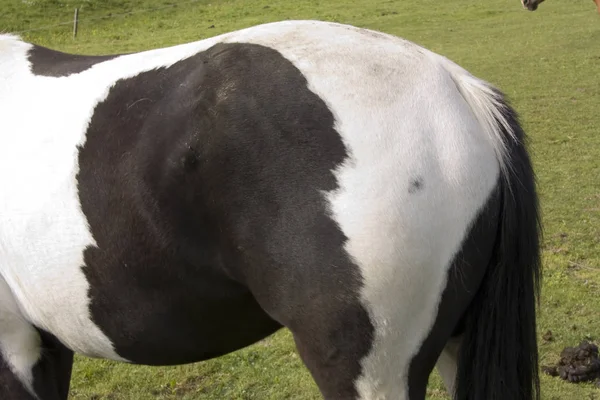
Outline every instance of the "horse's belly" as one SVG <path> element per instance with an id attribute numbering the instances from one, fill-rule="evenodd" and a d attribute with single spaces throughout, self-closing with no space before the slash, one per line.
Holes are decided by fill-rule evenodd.
<path id="1" fill-rule="evenodd" d="M 105 287 L 94 287 L 93 292 L 104 298 L 101 306 L 107 310 L 93 309 L 95 319 L 112 340 L 115 350 L 119 355 L 133 363 L 152 365 L 173 365 L 200 361 L 222 355 L 249 345 L 271 334 L 281 327 L 267 315 L 257 303 L 249 292 L 238 287 L 209 279 L 185 281 L 171 281 L 167 278 L 164 283 L 150 288 L 132 285 L 135 277 L 130 280 L 122 280 L 119 284 L 119 292 L 115 293 L 115 286 Z"/>
<path id="2" fill-rule="evenodd" d="M 86 246 L 83 233 L 75 234 L 74 226 L 63 226 L 64 232 L 55 231 L 50 225 L 45 227 L 49 232 L 27 236 L 28 241 L 19 247 L 20 251 L 3 252 L 3 274 L 22 309 L 24 317 L 34 325 L 51 333 L 72 350 L 87 356 L 154 365 L 167 365 L 194 362 L 222 355 L 254 343 L 279 329 L 280 325 L 267 316 L 248 291 L 231 282 L 206 275 L 200 269 L 196 275 L 181 279 L 169 274 L 165 268 L 164 280 L 154 282 L 149 288 L 140 272 L 109 277 L 100 270 L 96 276 L 104 276 L 99 280 L 89 278 L 91 272 L 84 273 L 84 255 Z M 173 264 L 171 268 L 179 274 L 186 268 Z"/>

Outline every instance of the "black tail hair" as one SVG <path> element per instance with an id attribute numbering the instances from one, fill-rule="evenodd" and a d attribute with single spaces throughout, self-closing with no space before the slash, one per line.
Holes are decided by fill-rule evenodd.
<path id="1" fill-rule="evenodd" d="M 500 220 L 494 254 L 481 286 L 464 318 L 465 328 L 459 355 L 455 394 L 455 400 L 539 400 L 540 394 L 536 324 L 536 308 L 540 290 L 541 270 L 540 252 L 541 228 L 534 173 L 529 155 L 526 149 L 526 136 L 519 123 L 517 114 L 509 105 L 502 93 L 497 92 L 502 115 L 513 132 L 508 132 L 506 124 L 497 123 L 506 138 L 506 169 L 502 171 L 500 180 L 501 198 Z"/>

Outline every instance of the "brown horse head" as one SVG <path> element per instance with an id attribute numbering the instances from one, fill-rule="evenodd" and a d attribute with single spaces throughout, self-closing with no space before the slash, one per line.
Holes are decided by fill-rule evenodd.
<path id="1" fill-rule="evenodd" d="M 544 0 L 521 0 L 521 2 L 524 8 L 526 8 L 531 11 L 535 11 L 538 7 Z"/>

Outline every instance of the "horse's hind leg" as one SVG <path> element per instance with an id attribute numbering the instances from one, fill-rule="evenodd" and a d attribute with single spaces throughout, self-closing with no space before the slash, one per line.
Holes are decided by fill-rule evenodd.
<path id="1" fill-rule="evenodd" d="M 336 237 L 333 230 L 327 234 L 328 241 L 314 241 L 315 246 L 295 254 L 294 259 L 302 262 L 274 278 L 260 282 L 276 282 L 277 297 L 263 302 L 267 311 L 276 319 L 292 331 L 301 356 L 326 400 L 424 400 L 429 376 L 450 338 L 461 333 L 461 321 L 480 285 L 493 253 L 498 223 L 498 192 L 494 191 L 473 218 L 464 236 L 457 238 L 457 252 L 446 259 L 430 256 L 438 254 L 426 248 L 432 240 L 426 242 L 417 235 L 413 244 L 387 248 L 413 249 L 420 244 L 424 250 L 421 254 L 415 251 L 403 253 L 416 256 L 401 262 L 391 254 L 389 268 L 380 261 L 387 249 L 372 240 L 374 251 L 362 254 L 372 257 L 372 262 L 365 262 L 366 257 L 350 259 L 341 246 L 333 241 Z M 318 247 L 320 243 L 327 243 L 326 249 Z M 425 226 L 424 233 L 431 233 Z M 279 269 L 269 268 L 269 272 Z"/>
<path id="2" fill-rule="evenodd" d="M 289 299 L 299 295 L 303 300 L 295 300 L 281 321 L 293 332 L 299 353 L 327 400 L 424 400 L 429 376 L 437 363 L 446 381 L 453 382 L 456 369 L 455 346 L 461 331 L 460 322 L 480 284 L 491 256 L 496 238 L 498 214 L 498 196 L 494 192 L 462 241 L 458 252 L 450 263 L 446 284 L 441 292 L 433 293 L 432 284 L 417 272 L 409 282 L 421 282 L 415 290 L 435 295 L 440 302 L 430 331 L 423 328 L 423 318 L 428 317 L 417 304 L 411 304 L 416 296 L 406 294 L 412 289 L 403 284 L 387 286 L 388 279 L 382 279 L 378 287 L 382 288 L 378 301 L 386 303 L 393 312 L 375 319 L 368 311 L 360 296 L 361 285 L 356 277 L 356 266 L 341 254 L 333 260 L 323 254 L 324 264 L 332 269 L 313 269 L 311 286 L 299 286 L 295 278 L 296 288 L 284 291 Z M 412 333 L 417 328 L 424 332 L 423 340 L 416 339 Z M 279 307 L 286 302 L 278 302 Z"/>
<path id="3" fill-rule="evenodd" d="M 73 357 L 73 353 L 50 335 L 44 332 L 40 332 L 24 319 L 5 280 L 0 276 L 0 399 L 5 400 L 67 400 Z"/>

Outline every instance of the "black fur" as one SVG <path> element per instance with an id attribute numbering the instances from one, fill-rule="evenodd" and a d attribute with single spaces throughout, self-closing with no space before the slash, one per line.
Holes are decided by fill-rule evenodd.
<path id="1" fill-rule="evenodd" d="M 541 274 L 540 252 L 539 248 L 541 228 L 534 173 L 526 147 L 526 136 L 519 124 L 515 111 L 505 101 L 503 113 L 516 135 L 516 141 L 510 140 L 506 132 L 510 168 L 500 181 L 501 193 L 501 211 L 496 244 L 491 264 L 488 268 L 481 287 L 477 293 L 465 317 L 465 326 L 458 366 L 456 400 L 526 400 L 539 399 L 538 355 L 536 329 L 536 298 L 539 294 Z"/>
<path id="2" fill-rule="evenodd" d="M 97 106 L 79 154 L 80 168 L 78 181 L 81 205 L 98 246 L 86 249 L 84 271 L 89 282 L 92 318 L 114 343 L 119 355 L 137 363 L 160 365 L 198 361 L 233 351 L 267 336 L 284 325 L 292 330 L 302 357 L 327 399 L 351 399 L 357 397 L 353 383 L 361 371 L 359 361 L 371 347 L 373 327 L 357 296 L 361 285 L 360 269 L 350 261 L 343 248 L 345 237 L 329 216 L 321 192 L 338 188 L 332 171 L 348 157 L 340 135 L 334 130 L 334 119 L 326 104 L 307 87 L 307 81 L 298 69 L 275 50 L 251 44 L 219 44 L 188 59 L 117 82 L 104 102 Z"/>
<path id="3" fill-rule="evenodd" d="M 76 55 L 64 53 L 46 48 L 38 45 L 33 45 L 28 54 L 28 59 L 31 64 L 31 72 L 35 75 L 54 77 L 61 77 L 82 72 L 90 68 L 94 65 L 101 62 L 109 60 L 119 55 L 90 56 L 82 55 Z"/>

